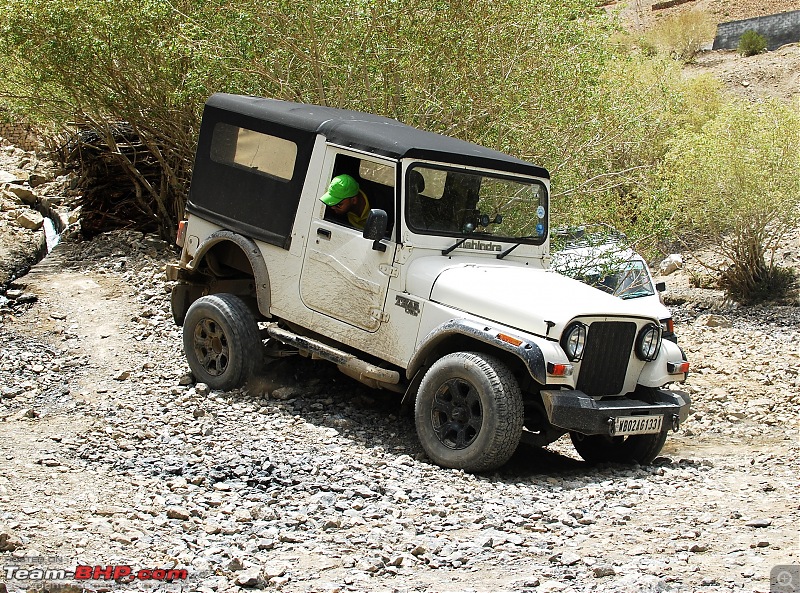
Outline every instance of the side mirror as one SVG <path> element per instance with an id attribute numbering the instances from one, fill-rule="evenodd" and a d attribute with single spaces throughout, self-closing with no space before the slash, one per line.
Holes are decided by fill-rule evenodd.
<path id="1" fill-rule="evenodd" d="M 666 285 L 664 281 L 656 283 L 655 287 L 657 292 L 661 293 L 666 291 Z"/>
<path id="2" fill-rule="evenodd" d="M 384 210 L 378 209 L 371 209 L 363 230 L 363 238 L 373 240 L 372 250 L 386 251 L 386 245 L 381 242 L 385 235 L 388 224 L 388 215 Z"/>

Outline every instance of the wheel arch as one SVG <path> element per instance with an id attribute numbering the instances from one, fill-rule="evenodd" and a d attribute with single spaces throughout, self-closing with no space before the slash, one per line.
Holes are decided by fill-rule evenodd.
<path id="1" fill-rule="evenodd" d="M 258 311 L 267 318 L 271 317 L 270 311 L 271 303 L 271 287 L 268 269 L 262 253 L 255 241 L 240 234 L 225 230 L 221 230 L 212 234 L 198 247 L 192 260 L 187 264 L 186 269 L 191 273 L 197 272 L 203 267 L 208 265 L 214 258 L 218 258 L 235 269 L 249 275 L 253 278 Z M 243 269 L 244 260 L 249 265 L 249 270 Z"/>
<path id="2" fill-rule="evenodd" d="M 515 375 L 526 373 L 543 386 L 546 381 L 545 361 L 542 351 L 535 342 L 524 340 L 518 346 L 498 338 L 499 330 L 466 319 L 453 319 L 432 330 L 421 342 L 406 369 L 407 378 L 411 380 L 409 392 L 419 383 L 420 375 L 436 360 L 447 354 L 458 351 L 476 351 L 495 355 L 508 365 Z"/>

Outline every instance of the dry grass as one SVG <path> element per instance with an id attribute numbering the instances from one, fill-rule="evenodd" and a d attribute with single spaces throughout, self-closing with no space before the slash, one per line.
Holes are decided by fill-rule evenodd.
<path id="1" fill-rule="evenodd" d="M 700 50 L 703 44 L 713 40 L 716 28 L 714 23 L 706 13 L 698 11 L 690 11 L 688 12 L 680 12 L 665 18 L 644 34 L 643 38 L 645 45 L 684 63 L 691 62 Z"/>

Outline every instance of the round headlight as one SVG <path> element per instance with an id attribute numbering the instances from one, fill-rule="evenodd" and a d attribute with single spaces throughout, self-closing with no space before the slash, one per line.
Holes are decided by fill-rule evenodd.
<path id="1" fill-rule="evenodd" d="M 655 360 L 658 354 L 661 342 L 661 331 L 660 327 L 653 324 L 649 324 L 640 331 L 637 337 L 635 350 L 637 356 L 640 360 L 647 361 Z"/>
<path id="2" fill-rule="evenodd" d="M 579 322 L 575 322 L 567 327 L 562 336 L 561 341 L 561 345 L 567 356 L 570 361 L 577 361 L 581 359 L 583 354 L 586 341 L 587 331 L 587 326 Z"/>

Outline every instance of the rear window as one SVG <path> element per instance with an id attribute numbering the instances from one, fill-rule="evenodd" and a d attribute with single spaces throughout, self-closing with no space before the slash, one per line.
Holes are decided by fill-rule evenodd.
<path id="1" fill-rule="evenodd" d="M 220 122 L 215 125 L 210 155 L 215 162 L 240 168 L 285 181 L 291 181 L 297 157 L 297 145 L 289 140 Z"/>

